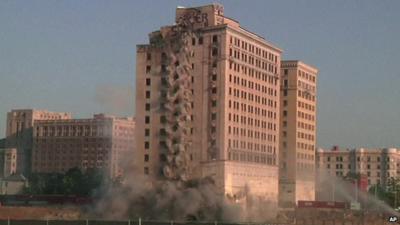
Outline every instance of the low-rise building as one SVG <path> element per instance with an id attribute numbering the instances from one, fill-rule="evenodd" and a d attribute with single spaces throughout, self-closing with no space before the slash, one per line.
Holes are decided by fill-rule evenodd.
<path id="1" fill-rule="evenodd" d="M 335 177 L 344 177 L 359 176 L 366 177 L 368 184 L 368 188 L 376 184 L 386 188 L 388 181 L 392 178 L 398 178 L 400 174 L 400 153 L 399 149 L 393 148 L 387 148 L 369 149 L 365 148 L 349 149 L 341 149 L 335 146 L 331 150 L 317 149 L 317 169 L 318 170 L 317 177 L 318 186 L 323 187 L 322 182 Z M 319 192 L 324 192 L 324 190 L 319 190 Z"/>
<path id="2" fill-rule="evenodd" d="M 74 167 L 84 170 L 88 168 L 103 168 L 109 176 L 116 177 L 123 174 L 123 170 L 129 163 L 133 163 L 133 153 L 135 144 L 134 139 L 134 135 L 135 123 L 133 118 L 120 118 L 112 116 L 108 116 L 99 114 L 89 119 L 79 119 L 43 120 L 35 121 L 33 131 L 34 141 L 32 159 L 32 172 L 37 173 L 63 173 Z"/>
<path id="3" fill-rule="evenodd" d="M 14 195 L 19 194 L 23 191 L 24 187 L 27 187 L 28 183 L 27 179 L 21 174 L 13 174 L 3 179 L 0 179 L 0 194 L 3 195 Z"/>
<path id="4" fill-rule="evenodd" d="M 31 166 L 32 142 L 32 129 L 33 125 L 36 120 L 54 120 L 71 119 L 71 113 L 59 112 L 51 112 L 46 110 L 26 109 L 14 109 L 7 113 L 6 133 L 5 148 L 13 148 L 17 149 L 17 173 L 22 174 L 29 175 Z"/>

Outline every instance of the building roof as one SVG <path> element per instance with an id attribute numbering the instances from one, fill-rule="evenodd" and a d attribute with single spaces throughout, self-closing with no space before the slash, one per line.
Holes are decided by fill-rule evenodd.
<path id="1" fill-rule="evenodd" d="M 27 178 L 21 174 L 13 174 L 3 179 L 3 181 L 12 181 L 16 182 L 19 181 L 23 181 L 23 182 L 27 181 Z"/>

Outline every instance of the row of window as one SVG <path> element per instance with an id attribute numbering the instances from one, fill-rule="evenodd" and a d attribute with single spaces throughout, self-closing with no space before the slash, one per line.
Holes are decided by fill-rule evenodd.
<path id="1" fill-rule="evenodd" d="M 315 93 L 316 88 L 315 87 L 314 85 L 309 85 L 309 84 L 304 82 L 300 80 L 298 80 L 298 88 L 300 88 L 304 89 L 309 90 L 313 93 Z"/>
<path id="2" fill-rule="evenodd" d="M 276 150 L 275 146 L 263 144 L 256 143 L 243 141 L 240 141 L 236 139 L 228 139 L 228 147 L 232 149 L 237 149 L 255 151 L 273 154 L 275 154 Z"/>
<path id="3" fill-rule="evenodd" d="M 271 165 L 275 165 L 275 158 L 269 155 L 257 153 L 245 152 L 229 151 L 228 154 L 228 158 L 229 160 L 238 161 L 251 162 L 264 164 Z"/>
<path id="4" fill-rule="evenodd" d="M 259 127 L 265 129 L 276 131 L 276 124 L 274 123 L 269 122 L 253 118 L 244 116 L 240 116 L 239 114 L 232 113 L 228 113 L 228 121 L 232 121 L 236 123 L 241 123 L 242 125 L 246 125 Z"/>
<path id="5" fill-rule="evenodd" d="M 309 81 L 310 81 L 314 83 L 316 82 L 316 78 L 315 75 L 310 74 L 306 72 L 299 70 L 298 72 L 298 76 Z"/>
<path id="6" fill-rule="evenodd" d="M 270 61 L 277 63 L 278 61 L 278 56 L 264 49 L 260 48 L 245 41 L 233 36 L 229 36 L 230 44 L 231 44 L 237 47 L 261 57 L 262 57 Z"/>
<path id="7" fill-rule="evenodd" d="M 297 137 L 303 139 L 311 141 L 314 141 L 315 140 L 315 136 L 313 134 L 309 134 L 301 132 L 297 132 Z"/>
<path id="8" fill-rule="evenodd" d="M 243 51 L 238 50 L 230 48 L 229 51 L 229 56 L 234 58 L 235 59 L 240 60 L 245 63 L 247 63 L 258 68 L 271 73 L 277 74 L 277 65 L 274 63 L 269 63 L 260 58 L 255 57 L 247 54 Z"/>
<path id="9" fill-rule="evenodd" d="M 315 121 L 315 116 L 312 114 L 307 113 L 300 111 L 297 112 L 299 118 L 304 119 L 311 121 Z"/>
<path id="10" fill-rule="evenodd" d="M 253 78 L 258 80 L 261 81 L 268 82 L 268 83 L 276 86 L 278 82 L 276 81 L 278 81 L 277 77 L 270 74 L 265 73 L 265 71 L 259 70 L 258 69 L 249 67 L 245 65 L 242 65 L 233 61 L 230 61 L 229 64 L 229 69 L 238 73 L 243 76 L 243 75 L 247 75 L 249 78 Z M 275 73 L 276 76 L 276 66 L 274 71 Z"/>
<path id="11" fill-rule="evenodd" d="M 366 156 L 362 157 L 364 156 L 359 156 L 355 159 L 359 162 L 361 161 L 365 161 L 369 162 L 374 161 L 373 159 L 372 161 L 373 157 L 377 163 L 381 161 L 381 157 L 380 156 L 374 157 Z M 343 158 L 347 159 L 349 157 L 337 156 L 335 157 L 336 161 L 343 161 Z M 394 162 L 392 161 L 394 160 L 389 157 L 383 157 L 387 159 L 386 160 L 388 163 L 389 161 Z M 329 156 L 328 155 L 326 159 L 329 163 L 331 161 L 331 157 Z M 332 158 L 334 158 L 333 156 Z"/>
<path id="12" fill-rule="evenodd" d="M 260 107 L 248 105 L 244 103 L 241 103 L 237 101 L 232 100 L 228 100 L 228 108 L 230 109 L 241 110 L 242 112 L 246 112 L 260 116 L 276 119 L 276 112 L 268 111 L 270 110 L 261 109 Z M 274 101 L 269 103 L 274 104 L 273 108 L 276 108 L 276 101 Z"/>
<path id="13" fill-rule="evenodd" d="M 246 133 L 246 129 L 233 126 L 228 126 L 228 134 L 231 135 L 244 137 L 255 138 L 255 139 L 271 141 L 271 142 L 276 140 L 276 136 L 272 134 L 268 134 L 264 132 L 261 132 L 248 129 Z"/>
<path id="14" fill-rule="evenodd" d="M 358 164 L 357 167 L 357 169 L 364 169 L 371 170 L 372 168 L 370 164 L 364 165 L 363 166 Z M 336 169 L 343 169 L 343 164 L 336 164 Z M 351 169 L 352 168 L 351 164 L 347 164 L 347 169 Z M 381 169 L 381 165 L 376 165 L 376 169 L 380 170 Z M 327 164 L 326 168 L 327 167 L 329 169 L 331 168 L 331 164 Z M 388 170 L 391 168 L 390 165 L 387 165 L 386 168 Z"/>
<path id="15" fill-rule="evenodd" d="M 308 150 L 313 151 L 315 150 L 315 146 L 312 144 L 305 143 L 301 142 L 296 142 L 297 148 L 300 149 Z"/>
<path id="16" fill-rule="evenodd" d="M 314 160 L 314 155 L 312 154 L 308 154 L 300 152 L 297 153 L 297 158 L 299 159 Z"/>
<path id="17" fill-rule="evenodd" d="M 246 88 L 250 88 L 253 94 L 255 90 L 256 91 L 267 94 L 271 96 L 277 96 L 277 91 L 275 88 L 271 88 L 264 85 L 260 84 L 256 82 L 251 81 L 244 78 L 240 78 L 239 76 L 234 76 L 236 75 L 229 74 L 229 82 L 238 85 L 240 85 Z M 275 87 L 277 86 L 272 86 Z"/>
<path id="18" fill-rule="evenodd" d="M 306 103 L 301 101 L 298 101 L 298 107 L 304 109 L 314 112 L 315 110 L 315 106 L 311 104 Z"/>
<path id="19" fill-rule="evenodd" d="M 311 93 L 307 91 L 299 90 L 298 91 L 298 97 L 302 98 L 309 101 L 315 102 L 315 95 L 314 95 Z"/>
<path id="20" fill-rule="evenodd" d="M 302 129 L 310 130 L 311 131 L 315 131 L 315 126 L 310 124 L 299 121 L 298 123 L 298 127 Z"/>

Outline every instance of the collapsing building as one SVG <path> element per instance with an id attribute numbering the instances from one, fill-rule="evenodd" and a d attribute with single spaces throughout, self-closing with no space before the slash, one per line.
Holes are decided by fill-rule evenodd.
<path id="1" fill-rule="evenodd" d="M 153 177 L 179 181 L 207 177 L 212 177 L 220 193 L 239 201 L 241 196 L 250 193 L 276 205 L 278 197 L 279 99 L 280 85 L 279 81 L 281 50 L 269 43 L 263 38 L 242 28 L 238 22 L 225 16 L 221 5 L 213 4 L 194 8 L 178 7 L 176 11 L 176 24 L 164 27 L 150 34 L 150 44 L 137 46 L 136 79 L 136 125 L 142 129 L 137 129 L 137 165 L 140 171 Z"/>

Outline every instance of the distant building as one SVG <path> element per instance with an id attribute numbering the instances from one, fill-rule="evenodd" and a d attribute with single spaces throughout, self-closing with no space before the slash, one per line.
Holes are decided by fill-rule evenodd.
<path id="1" fill-rule="evenodd" d="M 137 133 L 138 164 L 144 173 L 154 177 L 176 179 L 185 179 L 212 176 L 221 193 L 237 199 L 249 192 L 276 203 L 278 194 L 279 115 L 280 71 L 281 50 L 258 35 L 245 29 L 236 21 L 224 15 L 223 7 L 217 3 L 204 6 L 188 8 L 180 7 L 176 9 L 176 25 L 166 26 L 150 34 L 150 44 L 137 46 L 136 79 L 136 115 L 138 128 Z"/>
<path id="2" fill-rule="evenodd" d="M 400 150 L 395 148 L 368 149 L 364 148 L 352 149 L 341 149 L 336 146 L 329 150 L 318 149 L 317 154 L 317 180 L 320 187 L 323 186 L 322 183 L 331 177 L 336 177 L 340 178 L 359 174 L 367 178 L 368 187 L 377 184 L 385 188 L 391 178 L 400 178 Z M 319 190 L 319 192 L 323 192 L 327 190 Z"/>
<path id="3" fill-rule="evenodd" d="M 13 195 L 20 194 L 24 187 L 27 187 L 28 183 L 27 179 L 21 174 L 13 174 L 3 179 L 0 179 L 0 194 L 3 195 Z"/>
<path id="4" fill-rule="evenodd" d="M 315 200 L 315 162 L 316 136 L 316 131 L 317 123 L 316 119 L 317 93 L 317 69 L 300 61 L 281 61 L 281 68 L 280 115 L 280 152 L 279 197 L 281 207 L 292 207 L 296 205 L 299 200 Z"/>
<path id="5" fill-rule="evenodd" d="M 17 170 L 17 151 L 15 148 L 12 148 L 8 149 L 0 149 L 0 179 L 3 178 L 7 177 L 13 174 L 16 174 Z"/>
<path id="6" fill-rule="evenodd" d="M 6 139 L 5 148 L 17 148 L 17 173 L 28 174 L 30 173 L 32 148 L 32 136 L 33 132 L 32 129 L 33 125 L 36 120 L 54 120 L 71 119 L 71 113 L 66 113 L 50 112 L 45 110 L 25 109 L 15 109 L 7 113 L 6 134 Z"/>
<path id="7" fill-rule="evenodd" d="M 0 149 L 4 149 L 6 145 L 6 139 L 4 138 L 2 139 L 0 139 Z"/>
<path id="8" fill-rule="evenodd" d="M 110 177 L 116 177 L 123 174 L 123 168 L 133 163 L 133 153 L 135 144 L 134 139 L 135 122 L 133 118 L 120 118 L 112 116 L 108 116 L 99 114 L 89 119 L 71 119 L 47 120 L 39 120 L 35 121 L 33 131 L 34 144 L 32 153 L 32 172 L 37 173 L 63 173 L 72 168 L 76 167 L 84 170 L 88 168 L 103 168 Z"/>

